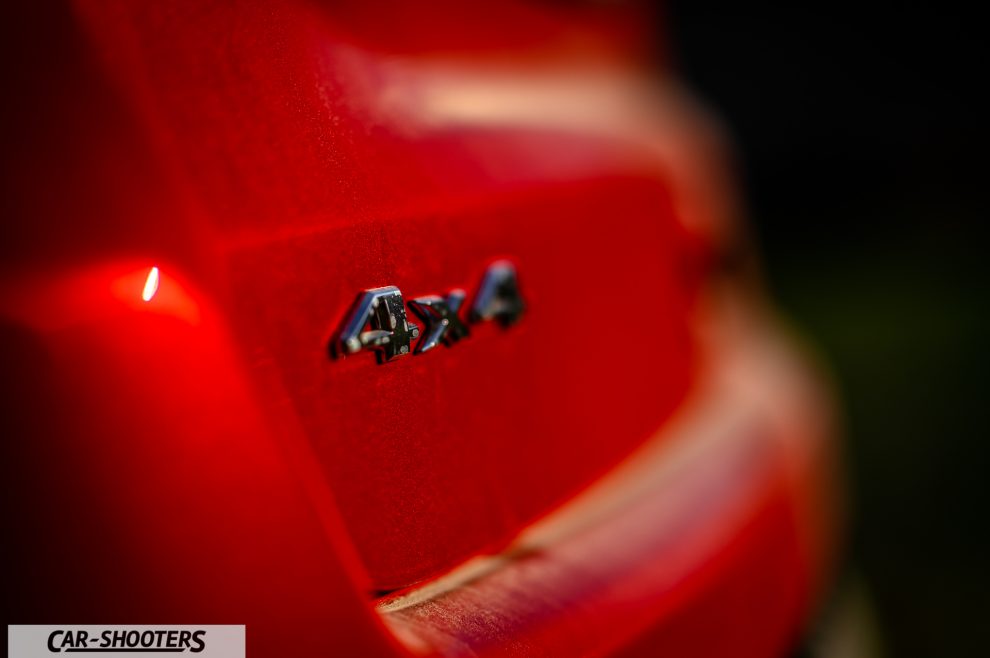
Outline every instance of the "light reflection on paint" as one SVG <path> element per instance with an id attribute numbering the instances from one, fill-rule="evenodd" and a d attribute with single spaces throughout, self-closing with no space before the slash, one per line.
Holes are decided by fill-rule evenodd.
<path id="1" fill-rule="evenodd" d="M 146 302 L 148 302 L 154 297 L 158 290 L 159 284 L 159 270 L 157 266 L 156 267 L 152 267 L 146 279 L 142 295 L 142 299 Z"/>

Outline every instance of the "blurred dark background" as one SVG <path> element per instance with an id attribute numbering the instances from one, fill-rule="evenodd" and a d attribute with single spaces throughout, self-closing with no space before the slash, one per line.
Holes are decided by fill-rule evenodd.
<path id="1" fill-rule="evenodd" d="M 746 3 L 720 4 L 695 1 L 669 2 L 664 10 L 676 67 L 697 93 L 723 117 L 735 140 L 751 220 L 775 298 L 833 366 L 847 416 L 852 519 L 845 570 L 865 582 L 887 656 L 986 656 L 985 630 L 990 619 L 990 508 L 990 440 L 986 381 L 990 370 L 990 299 L 986 271 L 990 252 L 987 195 L 988 112 L 982 98 L 989 79 L 985 21 L 949 5 L 886 8 L 836 4 L 758 11 Z"/>

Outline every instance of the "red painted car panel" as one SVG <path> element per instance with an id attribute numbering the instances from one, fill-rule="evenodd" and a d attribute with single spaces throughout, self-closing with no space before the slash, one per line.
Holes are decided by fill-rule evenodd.
<path id="1" fill-rule="evenodd" d="M 705 655 L 698 629 L 715 619 L 735 630 L 763 623 L 763 630 L 718 646 L 754 656 L 780 650 L 794 637 L 827 564 L 832 533 L 828 482 L 813 474 L 812 455 L 827 455 L 828 432 L 807 432 L 806 398 L 779 401 L 793 420 L 761 429 L 772 448 L 756 448 L 737 490 L 721 489 L 721 499 L 748 494 L 745 518 L 683 499 L 701 528 L 721 529 L 718 542 L 700 547 L 654 519 L 655 503 L 682 489 L 680 479 L 630 497 L 609 516 L 625 531 L 584 522 L 575 544 L 540 543 L 545 562 L 518 581 L 546 598 L 486 599 L 457 603 L 459 621 L 498 604 L 504 626 L 437 631 L 436 619 L 403 602 L 401 620 L 373 593 L 402 588 L 402 597 L 450 580 L 467 559 L 519 551 L 521 534 L 580 510 L 598 482 L 670 443 L 668 428 L 716 377 L 705 327 L 726 325 L 732 314 L 707 312 L 716 266 L 734 232 L 734 202 L 708 122 L 669 80 L 649 78 L 639 12 L 505 3 L 414 7 L 399 2 L 374 11 L 362 4 L 80 2 L 23 10 L 7 62 L 32 61 L 29 74 L 14 74 L 5 197 L 10 211 L 0 290 L 6 376 L 4 462 L 10 543 L 5 563 L 25 565 L 7 588 L 15 620 L 247 623 L 251 655 L 371 655 L 410 651 L 545 654 L 625 650 Z M 480 323 L 456 346 L 378 366 L 369 353 L 331 361 L 327 343 L 360 290 L 396 284 L 407 298 L 477 287 L 488 264 L 503 257 L 515 263 L 528 313 L 512 328 Z M 761 587 L 780 607 L 763 619 L 742 614 Z M 768 410 L 746 405 L 745 418 L 724 436 L 745 436 Z M 546 578 L 574 550 L 595 567 Z M 733 467 L 728 449 L 698 463 L 698 473 Z M 152 266 L 161 273 L 157 292 L 141 297 Z M 724 389 L 725 398 L 747 401 L 746 386 Z M 603 582 L 624 597 L 602 596 Z"/>

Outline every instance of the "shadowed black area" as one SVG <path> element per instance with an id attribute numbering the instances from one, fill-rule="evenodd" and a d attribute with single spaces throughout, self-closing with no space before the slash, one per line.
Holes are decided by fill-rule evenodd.
<path id="1" fill-rule="evenodd" d="M 985 650 L 982 630 L 990 610 L 990 537 L 987 509 L 990 500 L 987 381 L 990 370 L 990 291 L 986 285 L 988 117 L 983 97 L 987 59 L 984 23 L 969 11 L 943 4 L 892 9 L 836 4 L 762 12 L 747 3 L 673 2 L 666 11 L 676 65 L 692 87 L 725 118 L 736 141 L 752 223 L 763 253 L 769 283 L 777 299 L 833 364 L 848 414 L 854 516 L 848 558 L 864 576 L 875 606 L 888 656 L 975 655 Z"/>

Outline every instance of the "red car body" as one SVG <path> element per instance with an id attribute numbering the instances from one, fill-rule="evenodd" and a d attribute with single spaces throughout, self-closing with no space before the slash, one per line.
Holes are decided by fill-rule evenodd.
<path id="1" fill-rule="evenodd" d="M 5 590 L 11 623 L 246 623 L 249 655 L 779 655 L 794 646 L 828 575 L 837 535 L 833 412 L 820 378 L 774 319 L 748 268 L 724 149 L 716 126 L 651 54 L 649 19 L 637 8 L 504 3 L 127 2 L 80 0 L 69 5 L 20 10 L 10 49 L 0 312 L 4 369 Z M 368 352 L 331 360 L 327 344 L 360 291 L 393 284 L 408 298 L 477 289 L 487 267 L 500 259 L 513 263 L 527 311 L 515 326 L 475 323 L 465 341 L 379 365 Z"/>

